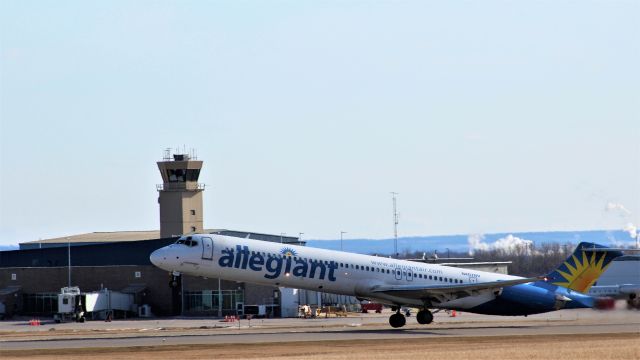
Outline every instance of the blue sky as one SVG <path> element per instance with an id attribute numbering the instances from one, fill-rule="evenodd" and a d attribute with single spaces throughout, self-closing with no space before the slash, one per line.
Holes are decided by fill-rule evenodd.
<path id="1" fill-rule="evenodd" d="M 393 235 L 390 191 L 399 192 L 400 236 L 553 230 L 616 229 L 640 222 L 640 27 L 637 21 L 640 5 L 637 1 L 582 2 L 570 1 L 511 2 L 421 1 L 4 1 L 0 2 L 0 245 L 84 232 L 158 229 L 157 184 L 161 181 L 156 165 L 166 147 L 195 148 L 204 165 L 205 226 L 288 234 L 305 233 L 304 238 L 338 238 L 342 229 L 355 238 L 385 238 Z"/>

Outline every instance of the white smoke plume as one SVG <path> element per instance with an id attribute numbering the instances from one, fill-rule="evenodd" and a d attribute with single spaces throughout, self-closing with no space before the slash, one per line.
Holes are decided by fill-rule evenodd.
<path id="1" fill-rule="evenodd" d="M 606 205 L 605 210 L 609 212 L 613 212 L 617 213 L 620 217 L 629 219 L 631 212 L 623 204 L 619 203 L 608 202 Z M 632 239 L 636 239 L 638 235 L 638 229 L 633 223 L 629 222 L 624 226 L 623 231 L 627 232 Z"/>
<path id="2" fill-rule="evenodd" d="M 489 250 L 489 244 L 483 241 L 485 237 L 481 234 L 472 234 L 468 236 L 469 254 L 469 255 L 473 255 L 474 251 L 480 250 L 483 251 Z"/>
<path id="3" fill-rule="evenodd" d="M 636 238 L 638 234 L 638 230 L 636 226 L 632 223 L 628 223 L 624 228 L 623 230 L 627 232 L 631 238 L 635 239 Z"/>
<path id="4" fill-rule="evenodd" d="M 631 214 L 631 213 L 623 204 L 619 203 L 608 202 L 606 205 L 605 210 L 611 212 L 615 212 L 619 214 L 620 216 L 625 217 Z"/>
<path id="5" fill-rule="evenodd" d="M 484 241 L 485 237 L 481 234 L 473 234 L 468 236 L 469 254 L 472 255 L 476 251 L 500 250 L 508 254 L 520 253 L 523 252 L 527 254 L 531 254 L 533 247 L 533 241 L 520 238 L 510 234 L 503 238 L 501 238 L 490 244 Z"/>

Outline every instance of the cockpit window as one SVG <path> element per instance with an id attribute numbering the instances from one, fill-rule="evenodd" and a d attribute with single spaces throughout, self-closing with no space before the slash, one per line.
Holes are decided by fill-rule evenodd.
<path id="1" fill-rule="evenodd" d="M 194 247 L 198 245 L 198 241 L 196 240 L 192 240 L 192 238 L 191 237 L 187 237 L 185 241 L 185 239 L 180 239 L 175 243 L 178 244 L 183 244 L 190 247 Z"/>

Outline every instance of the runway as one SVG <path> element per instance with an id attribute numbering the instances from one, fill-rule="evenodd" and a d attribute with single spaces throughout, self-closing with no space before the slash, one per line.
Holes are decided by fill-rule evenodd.
<path id="1" fill-rule="evenodd" d="M 207 345 L 269 343 L 358 341 L 363 340 L 396 340 L 400 342 L 416 339 L 537 336 L 564 335 L 615 334 L 634 334 L 640 336 L 640 313 L 636 311 L 603 313 L 590 310 L 573 312 L 557 313 L 526 318 L 506 318 L 466 314 L 455 319 L 439 313 L 434 324 L 422 325 L 412 323 L 400 329 L 392 329 L 386 323 L 386 315 L 367 315 L 350 318 L 335 318 L 311 320 L 297 319 L 269 319 L 264 321 L 254 320 L 250 327 L 247 321 L 211 327 L 211 320 L 196 319 L 127 321 L 109 323 L 93 322 L 82 324 L 48 324 L 39 328 L 27 327 L 17 324 L 0 326 L 0 351 L 7 352 L 35 350 L 150 347 L 166 346 L 171 347 L 203 344 Z"/>

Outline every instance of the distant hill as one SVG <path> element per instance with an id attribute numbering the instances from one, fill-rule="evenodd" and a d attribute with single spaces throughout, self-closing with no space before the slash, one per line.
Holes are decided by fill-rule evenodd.
<path id="1" fill-rule="evenodd" d="M 545 243 L 576 244 L 582 241 L 593 242 L 610 246 L 632 245 L 634 241 L 627 233 L 621 230 L 594 230 L 590 231 L 566 231 L 501 233 L 477 235 L 473 235 L 484 243 L 491 244 L 501 239 L 509 238 L 510 234 L 514 238 L 532 241 L 537 246 Z M 435 249 L 441 254 L 445 254 L 447 248 L 452 252 L 466 252 L 470 251 L 469 240 L 469 235 L 445 235 L 441 236 L 430 236 L 398 237 L 398 252 L 426 252 L 430 255 Z M 343 241 L 343 251 L 366 254 L 374 254 L 387 255 L 393 253 L 394 246 L 393 239 L 351 239 Z M 306 246 L 334 250 L 340 250 L 340 239 L 336 240 L 308 240 Z"/>

